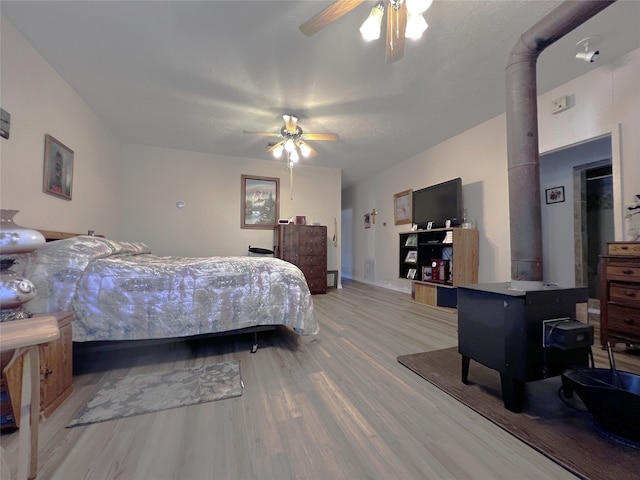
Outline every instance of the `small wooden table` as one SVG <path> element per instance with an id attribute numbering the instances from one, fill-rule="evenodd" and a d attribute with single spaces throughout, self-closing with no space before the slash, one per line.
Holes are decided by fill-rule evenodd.
<path id="1" fill-rule="evenodd" d="M 37 474 L 38 434 L 40 402 L 40 362 L 38 345 L 49 343 L 59 338 L 60 334 L 56 317 L 52 316 L 43 316 L 32 318 L 0 323 L 0 351 L 15 350 L 15 356 L 24 354 L 22 389 L 20 411 L 22 423 L 19 434 L 18 453 L 18 480 L 35 478 Z"/>

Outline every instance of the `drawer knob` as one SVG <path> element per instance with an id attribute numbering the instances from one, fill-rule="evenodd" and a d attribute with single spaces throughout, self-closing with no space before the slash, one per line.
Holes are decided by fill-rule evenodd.
<path id="1" fill-rule="evenodd" d="M 47 366 L 46 365 L 44 373 L 44 377 L 45 379 L 53 373 L 53 371 Z"/>
<path id="2" fill-rule="evenodd" d="M 628 325 L 632 325 L 634 324 L 634 320 L 630 318 L 626 319 L 624 319 L 623 322 Z"/>
<path id="3" fill-rule="evenodd" d="M 633 273 L 633 269 L 630 269 L 626 268 L 622 270 L 622 273 L 628 275 L 634 274 Z"/>
<path id="4" fill-rule="evenodd" d="M 631 298 L 635 298 L 636 296 L 636 292 L 634 291 L 629 290 L 625 290 L 624 295 Z"/>

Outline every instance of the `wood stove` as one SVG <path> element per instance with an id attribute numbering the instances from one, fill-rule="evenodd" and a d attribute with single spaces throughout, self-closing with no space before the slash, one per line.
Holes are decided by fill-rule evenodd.
<path id="1" fill-rule="evenodd" d="M 522 411 L 526 383 L 561 374 L 566 369 L 579 366 L 588 367 L 590 348 L 564 350 L 543 348 L 543 321 L 565 317 L 576 318 L 576 304 L 586 302 L 588 298 L 588 288 L 564 288 L 544 287 L 539 290 L 523 291 L 510 289 L 511 283 L 498 283 L 458 286 L 458 344 L 462 359 L 462 382 L 468 383 L 469 363 L 471 359 L 499 372 L 501 377 L 503 399 L 506 408 L 515 412 Z"/>

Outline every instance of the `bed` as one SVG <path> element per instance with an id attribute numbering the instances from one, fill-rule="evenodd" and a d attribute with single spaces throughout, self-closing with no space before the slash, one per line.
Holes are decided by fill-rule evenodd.
<path id="1" fill-rule="evenodd" d="M 314 314 L 312 298 L 303 273 L 293 264 L 271 257 L 162 257 L 154 255 L 146 244 L 139 242 L 122 242 L 96 236 L 75 236 L 60 234 L 34 252 L 21 255 L 13 269 L 34 283 L 38 295 L 25 306 L 32 313 L 74 311 L 73 342 L 83 342 L 162 339 L 210 334 L 238 333 L 283 325 L 301 335 L 315 335 L 319 328 Z"/>

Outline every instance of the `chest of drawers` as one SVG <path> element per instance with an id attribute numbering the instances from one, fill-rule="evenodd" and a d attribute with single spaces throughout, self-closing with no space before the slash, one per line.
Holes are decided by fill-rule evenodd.
<path id="1" fill-rule="evenodd" d="M 600 333 L 602 346 L 606 347 L 607 341 L 613 345 L 618 342 L 628 344 L 640 345 L 640 242 L 617 242 L 608 245 L 608 254 L 600 256 L 600 318 L 601 326 Z"/>
<path id="2" fill-rule="evenodd" d="M 276 230 L 276 249 L 275 256 L 298 266 L 304 274 L 311 293 L 326 293 L 327 285 L 327 226 L 296 225 L 289 224 L 287 225 L 277 225 Z"/>

